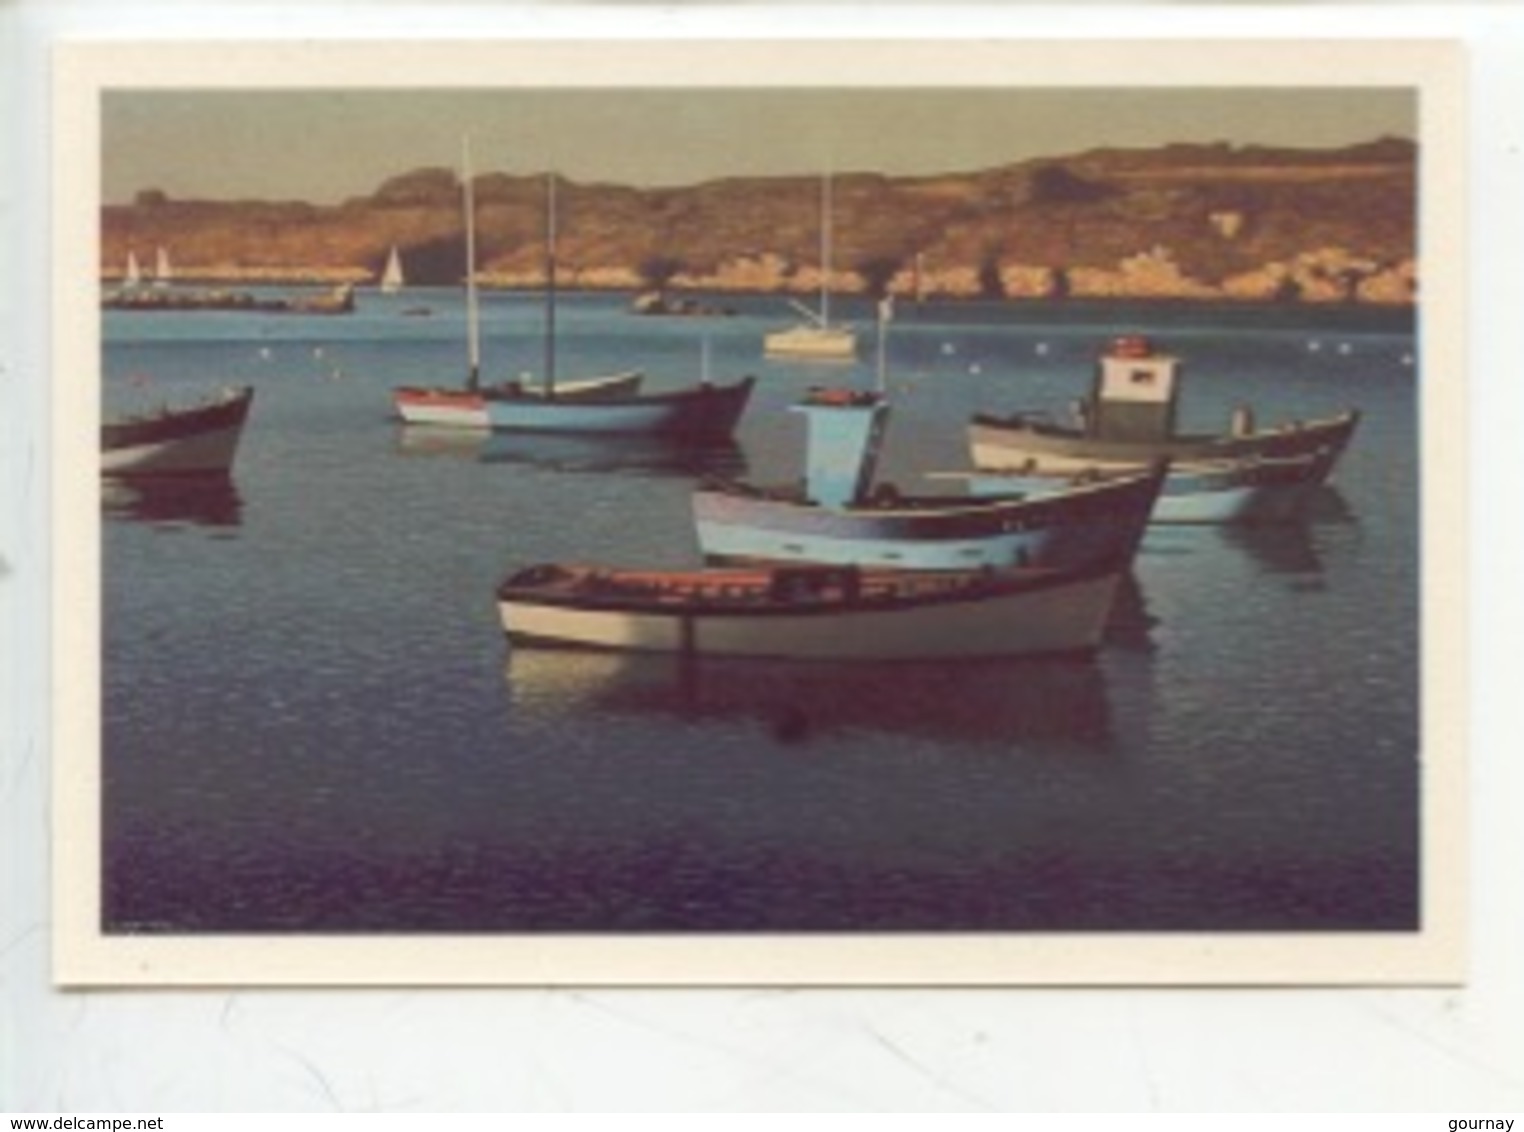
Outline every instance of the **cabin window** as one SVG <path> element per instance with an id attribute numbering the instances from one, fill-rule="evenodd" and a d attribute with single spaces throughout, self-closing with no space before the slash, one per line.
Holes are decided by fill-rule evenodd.
<path id="1" fill-rule="evenodd" d="M 1155 377 L 1154 371 L 1147 369 L 1138 369 L 1130 372 L 1129 379 L 1130 383 L 1134 385 L 1149 385 L 1153 384 Z"/>

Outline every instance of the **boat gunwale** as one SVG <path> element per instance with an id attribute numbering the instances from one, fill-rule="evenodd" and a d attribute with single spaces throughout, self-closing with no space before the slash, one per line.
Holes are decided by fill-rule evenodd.
<path id="1" fill-rule="evenodd" d="M 202 435 L 224 430 L 240 429 L 245 422 L 253 400 L 254 388 L 248 384 L 229 388 L 205 400 L 182 407 L 170 406 L 142 413 L 122 415 L 102 422 L 100 440 L 103 453 L 117 453 L 134 448 L 191 439 Z"/>
<path id="2" fill-rule="evenodd" d="M 884 613 L 1033 595 L 1121 575 L 1128 567 L 1127 559 L 1118 555 L 1079 569 L 1038 568 L 974 570 L 911 570 L 815 564 L 798 564 L 765 568 L 728 568 L 680 571 L 640 570 L 544 562 L 512 573 L 495 590 L 499 606 L 518 604 L 580 611 L 676 618 L 734 617 L 747 618 L 810 617 Z M 709 587 L 756 585 L 756 596 L 713 597 L 669 590 L 671 599 L 663 601 L 649 593 L 550 588 L 523 579 L 542 569 L 571 574 L 560 581 L 577 586 L 601 574 L 616 582 L 622 576 L 703 578 Z M 829 579 L 858 578 L 860 588 L 853 597 L 816 594 L 787 601 L 770 593 L 780 574 Z M 897 589 L 869 594 L 865 586 L 896 578 L 902 583 L 923 584 L 927 588 L 907 594 Z"/>
<path id="3" fill-rule="evenodd" d="M 981 440 L 980 429 L 992 439 L 1024 435 L 1105 451 L 1149 453 L 1175 453 L 1183 449 L 1221 450 L 1230 454 L 1234 448 L 1327 434 L 1338 438 L 1327 443 L 1345 443 L 1360 420 L 1361 410 L 1352 408 L 1331 416 L 1285 422 L 1239 435 L 1216 433 L 1181 433 L 1159 440 L 1129 441 L 1108 440 L 1074 428 L 1036 419 L 1030 414 L 1015 414 L 1003 417 L 989 412 L 975 413 L 970 420 L 970 431 L 975 442 Z M 1056 449 L 1054 454 L 1062 454 L 1063 449 Z"/>

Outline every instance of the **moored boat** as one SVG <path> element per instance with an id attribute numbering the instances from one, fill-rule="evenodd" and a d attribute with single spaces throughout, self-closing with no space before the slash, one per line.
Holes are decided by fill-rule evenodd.
<path id="1" fill-rule="evenodd" d="M 1240 459 L 1170 465 L 1148 521 L 1160 524 L 1210 524 L 1286 522 L 1302 518 L 1312 497 L 1320 490 L 1338 454 L 1328 449 L 1284 458 L 1253 456 Z M 937 478 L 962 479 L 974 497 L 1022 495 L 1033 499 L 1084 484 L 1111 482 L 1135 473 L 1122 469 L 1092 468 L 1080 473 L 1054 472 L 1036 464 L 1020 470 L 932 474 Z"/>
<path id="2" fill-rule="evenodd" d="M 467 238 L 468 376 L 464 388 L 409 386 L 393 389 L 393 407 L 403 422 L 521 432 L 660 436 L 693 443 L 711 443 L 731 436 L 750 396 L 754 380 L 748 377 L 730 384 L 717 384 L 705 379 L 696 384 L 648 394 L 640 391 L 643 376 L 638 370 L 567 381 L 558 377 L 556 365 L 556 228 L 555 177 L 547 177 L 545 257 L 545 367 L 542 379 L 485 386 L 480 381 L 480 353 L 475 274 L 474 208 L 467 157 L 463 191 Z"/>
<path id="3" fill-rule="evenodd" d="M 697 443 L 719 442 L 732 436 L 751 395 L 756 378 L 749 376 L 727 384 L 705 383 L 673 390 L 623 395 L 596 395 L 567 399 L 560 397 L 487 398 L 485 405 L 488 422 L 493 430 L 561 433 L 662 436 Z"/>
<path id="4" fill-rule="evenodd" d="M 519 382 L 507 382 L 493 385 L 479 385 L 475 390 L 429 386 L 407 386 L 394 388 L 393 403 L 397 416 L 406 423 L 484 429 L 493 427 L 487 408 L 490 401 L 542 401 L 553 394 L 544 385 Z M 644 376 L 636 370 L 560 383 L 554 389 L 553 396 L 559 402 L 633 395 L 639 391 Z"/>
<path id="5" fill-rule="evenodd" d="M 676 654 L 682 656 L 848 661 L 978 658 L 1087 653 L 1099 647 L 1124 567 L 1108 562 L 1083 571 L 1017 570 L 940 571 L 874 570 L 854 566 L 794 565 L 763 569 L 633 570 L 557 564 L 539 565 L 510 575 L 497 589 L 500 621 L 509 641 L 518 646 L 573 647 Z"/>
<path id="6" fill-rule="evenodd" d="M 786 360 L 851 362 L 857 355 L 857 335 L 852 327 L 831 321 L 830 292 L 832 238 L 832 208 L 831 179 L 828 174 L 822 181 L 820 240 L 820 272 L 821 278 L 819 311 L 814 311 L 797 302 L 792 304 L 806 320 L 793 326 L 768 333 L 764 338 L 764 351 L 767 356 Z"/>
<path id="7" fill-rule="evenodd" d="M 152 413 L 123 416 L 101 424 L 102 474 L 115 477 L 192 476 L 226 475 L 230 472 L 253 397 L 252 387 L 231 388 L 206 402 L 184 407 L 166 407 Z"/>
<path id="8" fill-rule="evenodd" d="M 1360 419 L 1357 409 L 1320 419 L 1288 421 L 1269 428 L 1257 428 L 1247 407 L 1235 411 L 1230 430 L 1221 434 L 1179 432 L 1176 427 L 1180 382 L 1180 359 L 1158 352 L 1147 338 L 1133 335 L 1116 339 L 1099 360 L 1090 395 L 1079 403 L 1079 421 L 1073 425 L 1061 424 L 1045 416 L 1027 413 L 1002 416 L 979 414 L 971 420 L 968 437 L 974 466 L 983 469 L 1021 468 L 1034 461 L 1055 472 L 1081 472 L 1094 467 L 1138 467 L 1160 457 L 1182 464 L 1251 458 L 1283 458 L 1322 452 L 1331 454 L 1330 469 L 1348 444 Z"/>
<path id="9" fill-rule="evenodd" d="M 935 570 L 1022 566 L 1081 567 L 1100 561 L 1129 559 L 1136 550 L 1165 474 L 1165 462 L 1104 482 L 1081 484 L 1037 498 L 1016 494 L 982 499 L 961 495 L 904 495 L 891 484 L 874 482 L 877 460 L 889 414 L 887 400 L 879 393 L 821 390 L 794 407 L 809 418 L 804 486 L 759 487 L 714 480 L 696 490 L 691 500 L 700 552 L 711 562 L 817 562 Z"/>

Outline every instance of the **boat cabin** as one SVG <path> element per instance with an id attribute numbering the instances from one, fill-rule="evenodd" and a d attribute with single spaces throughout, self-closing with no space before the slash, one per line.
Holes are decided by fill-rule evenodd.
<path id="1" fill-rule="evenodd" d="M 872 392 L 816 388 L 792 408 L 808 418 L 805 488 L 808 501 L 822 507 L 847 507 L 863 503 L 873 483 L 890 409 L 883 396 Z"/>
<path id="2" fill-rule="evenodd" d="M 1177 357 L 1159 353 L 1147 338 L 1131 334 L 1114 340 L 1098 362 L 1094 387 L 1089 403 L 1082 408 L 1085 432 L 1090 436 L 1108 441 L 1147 442 L 1166 440 L 1174 435 L 1181 365 Z"/>

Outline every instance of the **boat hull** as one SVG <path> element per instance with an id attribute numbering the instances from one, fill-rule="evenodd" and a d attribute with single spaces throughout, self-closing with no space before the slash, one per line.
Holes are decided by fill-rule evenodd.
<path id="1" fill-rule="evenodd" d="M 104 424 L 101 429 L 101 470 L 104 475 L 116 477 L 212 476 L 230 474 L 253 397 L 253 389 L 245 387 L 230 391 L 214 402 L 187 409 L 171 409 L 149 416 L 126 418 Z"/>
<path id="2" fill-rule="evenodd" d="M 547 400 L 543 386 L 516 384 L 508 387 L 496 386 L 473 392 L 463 389 L 424 387 L 404 387 L 394 390 L 393 401 L 397 415 L 404 423 L 479 429 L 492 428 L 487 405 L 492 400 L 543 402 Z M 636 394 L 643 379 L 641 372 L 631 372 L 574 380 L 556 385 L 556 402 Z"/>
<path id="3" fill-rule="evenodd" d="M 767 334 L 764 339 L 764 351 L 769 357 L 850 361 L 856 357 L 857 341 L 855 332 L 842 327 L 822 327 L 811 325 L 803 325 Z"/>
<path id="4" fill-rule="evenodd" d="M 1287 458 L 1327 451 L 1336 459 L 1348 445 L 1360 416 L 1353 411 L 1331 418 L 1302 422 L 1240 435 L 1188 435 L 1153 441 L 1125 441 L 1100 439 L 1081 432 L 1023 418 L 975 417 L 967 430 L 973 465 L 984 470 L 1018 469 L 1036 464 L 1058 474 L 1072 474 L 1098 468 L 1138 468 L 1163 457 L 1177 464 L 1258 458 Z"/>
<path id="5" fill-rule="evenodd" d="M 652 598 L 637 600 L 543 592 L 510 579 L 498 590 L 500 617 L 505 634 L 514 645 L 566 647 L 703 657 L 849 661 L 880 661 L 981 658 L 1086 653 L 1099 648 L 1121 574 L 1115 567 L 1078 574 L 1044 573 L 1034 579 L 992 573 L 982 576 L 961 575 L 942 592 L 879 600 L 842 601 L 805 599 L 795 603 L 737 598 L 732 607 Z"/>
<path id="6" fill-rule="evenodd" d="M 1211 525 L 1292 522 L 1304 516 L 1309 502 L 1323 485 L 1337 454 L 1325 452 L 1309 456 L 1280 459 L 1255 459 L 1208 466 L 1171 467 L 1148 520 L 1156 524 L 1202 524 Z M 1020 493 L 1038 497 L 1062 489 L 1073 481 L 1071 477 L 1039 469 L 1033 472 L 974 472 L 967 477 L 969 494 L 982 497 Z"/>
<path id="7" fill-rule="evenodd" d="M 393 390 L 393 403 L 396 414 L 404 423 L 435 426 L 479 429 L 485 430 L 490 427 L 485 406 L 485 398 L 480 394 L 458 390 L 406 387 Z"/>
<path id="8" fill-rule="evenodd" d="M 643 395 L 596 397 L 575 400 L 528 398 L 486 401 L 488 424 L 495 430 L 593 434 L 665 436 L 694 442 L 721 440 L 731 436 L 748 401 L 755 381 L 750 376 L 730 385 L 703 384 L 674 392 Z"/>
<path id="9" fill-rule="evenodd" d="M 700 550 L 709 561 L 814 562 L 931 570 L 1040 566 L 1075 570 L 1101 561 L 1129 559 L 1136 550 L 1161 484 L 1163 467 L 1114 482 L 1049 492 L 1041 498 L 1006 497 L 969 500 L 955 496 L 900 501 L 884 506 L 823 507 L 795 500 L 774 498 L 736 486 L 699 489 L 691 500 Z"/>

